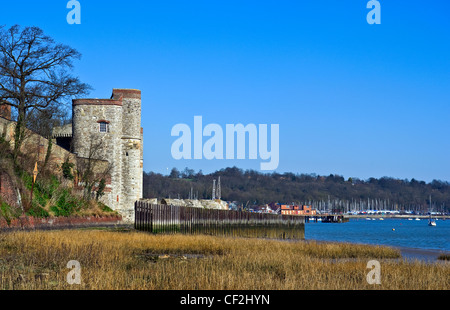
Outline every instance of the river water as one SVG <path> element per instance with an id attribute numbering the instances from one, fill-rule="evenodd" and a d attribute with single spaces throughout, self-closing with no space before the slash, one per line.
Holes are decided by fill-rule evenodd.
<path id="1" fill-rule="evenodd" d="M 319 222 L 315 223 L 311 222 L 305 225 L 305 239 L 309 240 L 332 241 L 391 246 L 409 250 L 403 253 L 426 253 L 432 251 L 436 253 L 450 251 L 450 220 L 436 220 L 437 226 L 432 227 L 428 225 L 428 219 L 416 220 L 401 219 L 367 220 L 361 217 L 357 219 L 351 219 L 346 223 L 323 223 Z M 417 257 L 419 255 L 412 255 Z"/>

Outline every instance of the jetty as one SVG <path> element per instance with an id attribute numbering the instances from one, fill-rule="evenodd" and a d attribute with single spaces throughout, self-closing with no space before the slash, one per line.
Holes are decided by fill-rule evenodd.
<path id="1" fill-rule="evenodd" d="M 339 214 L 321 214 L 323 215 L 319 215 L 303 216 L 305 217 L 305 221 L 306 223 L 311 222 L 317 222 L 321 221 L 323 223 L 345 223 L 349 221 L 349 217 L 345 215 Z"/>
<path id="2" fill-rule="evenodd" d="M 257 213 L 242 211 L 211 209 L 181 206 L 152 204 L 145 201 L 137 201 L 135 204 L 135 229 L 156 234 L 203 234 L 220 236 L 249 237 L 273 239 L 304 240 L 305 222 L 304 216 L 261 213 Z"/>

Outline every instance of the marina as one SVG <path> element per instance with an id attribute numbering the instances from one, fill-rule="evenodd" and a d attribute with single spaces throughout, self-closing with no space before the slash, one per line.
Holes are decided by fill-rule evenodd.
<path id="1" fill-rule="evenodd" d="M 336 225 L 325 225 L 319 222 L 315 222 L 311 221 L 307 222 L 305 229 L 305 240 L 311 240 L 341 242 L 390 246 L 399 248 L 408 256 L 415 257 L 419 255 L 423 255 L 430 254 L 435 255 L 439 253 L 447 255 L 450 251 L 450 221 L 437 219 L 436 226 L 430 227 L 426 219 L 410 220 L 407 218 L 402 219 L 384 218 L 384 220 L 368 220 L 365 218 L 350 218 L 347 223 Z"/>

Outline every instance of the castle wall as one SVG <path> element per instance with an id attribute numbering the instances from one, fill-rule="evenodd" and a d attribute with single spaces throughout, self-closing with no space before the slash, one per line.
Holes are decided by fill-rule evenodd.
<path id="1" fill-rule="evenodd" d="M 122 133 L 123 137 L 130 138 L 140 139 L 141 129 L 141 91 L 137 90 L 129 89 L 114 89 L 112 98 L 117 99 L 122 99 L 123 109 L 122 108 L 123 118 L 123 122 Z"/>
<path id="2" fill-rule="evenodd" d="M 114 210 L 120 209 L 121 190 L 122 178 L 122 148 L 121 144 L 122 126 L 122 109 L 121 102 L 112 100 L 81 99 L 73 101 L 73 152 L 80 157 L 107 160 L 111 165 L 109 173 L 111 177 L 111 192 L 103 198 L 104 202 Z M 100 132 L 99 124 L 102 120 L 108 122 L 108 130 L 106 133 Z"/>
<path id="3" fill-rule="evenodd" d="M 102 141 L 102 146 L 94 156 L 96 160 L 92 160 L 92 170 L 96 179 L 104 178 L 106 182 L 106 187 L 101 201 L 113 209 L 120 209 L 116 198 L 121 195 L 122 177 L 122 153 L 122 119 L 121 106 L 113 105 L 108 108 L 104 106 L 92 105 L 90 100 L 83 100 L 74 105 L 74 117 L 72 129 L 75 133 L 77 155 L 53 143 L 47 165 L 55 174 L 62 176 L 62 164 L 67 160 L 77 166 L 86 166 L 91 142 Z M 40 170 L 46 158 L 49 140 L 31 131 L 26 128 L 24 140 L 21 147 L 21 152 L 33 156 L 38 163 L 38 170 Z M 14 138 L 16 122 L 0 117 L 0 136 L 10 144 L 11 150 L 14 146 Z M 5 177 L 5 173 L 0 173 L 0 192 L 3 197 L 12 197 L 8 202 L 14 201 L 15 192 L 10 192 L 13 188 Z M 110 119 L 109 133 L 102 135 L 96 131 L 99 126 L 96 119 Z M 84 187 L 75 180 L 75 188 L 81 191 Z M 27 167 L 30 172 L 34 166 Z"/>
<path id="4" fill-rule="evenodd" d="M 73 100 L 73 152 L 82 157 L 88 158 L 92 155 L 92 147 L 102 141 L 101 146 L 94 156 L 99 159 L 108 160 L 111 165 L 111 191 L 108 206 L 122 214 L 125 220 L 132 220 L 134 216 L 134 202 L 142 198 L 143 190 L 143 137 L 141 125 L 141 94 L 140 90 L 124 89 L 114 89 L 111 99 L 83 99 Z M 99 129 L 99 121 L 108 123 L 108 129 L 107 133 L 101 133 Z"/>
<path id="5" fill-rule="evenodd" d="M 140 163 L 140 149 L 141 147 L 140 140 L 134 139 L 122 139 L 123 151 L 125 155 L 123 159 L 122 174 L 123 177 L 122 182 L 122 201 L 124 208 L 123 212 L 128 212 L 128 217 L 133 215 L 127 211 L 134 211 L 134 209 L 129 209 L 130 206 L 134 206 L 134 202 L 142 198 L 142 186 L 143 174 L 142 169 Z"/>
<path id="6" fill-rule="evenodd" d="M 143 190 L 143 170 L 141 158 L 142 145 L 141 124 L 141 93 L 139 90 L 125 89 L 114 89 L 112 98 L 117 99 L 122 99 L 122 120 L 123 124 L 122 131 L 122 194 L 121 209 L 124 217 L 133 218 L 134 210 L 134 202 L 142 198 Z"/>
<path id="7" fill-rule="evenodd" d="M 47 155 L 47 151 L 49 140 L 25 128 L 25 136 L 21 146 L 21 153 L 33 154 L 37 162 L 44 162 L 45 158 Z M 52 145 L 48 166 L 56 173 L 60 174 L 62 173 L 61 169 L 61 165 L 66 159 L 70 162 L 75 163 L 76 156 L 65 149 L 55 144 Z M 0 117 L 0 134 L 5 140 L 9 142 L 11 149 L 14 148 L 16 122 Z"/>

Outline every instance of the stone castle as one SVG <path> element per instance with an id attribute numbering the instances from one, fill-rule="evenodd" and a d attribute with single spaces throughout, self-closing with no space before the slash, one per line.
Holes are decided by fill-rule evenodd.
<path id="1" fill-rule="evenodd" d="M 108 162 L 109 166 L 107 186 L 102 201 L 111 208 L 117 211 L 127 220 L 133 220 L 134 208 L 135 201 L 142 198 L 143 188 L 143 130 L 141 126 L 141 91 L 133 89 L 114 89 L 110 99 L 73 99 L 72 123 L 62 127 L 55 128 L 52 137 L 56 144 L 72 153 L 78 158 L 93 158 Z"/>

